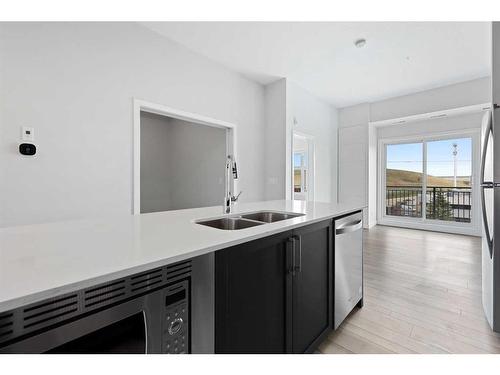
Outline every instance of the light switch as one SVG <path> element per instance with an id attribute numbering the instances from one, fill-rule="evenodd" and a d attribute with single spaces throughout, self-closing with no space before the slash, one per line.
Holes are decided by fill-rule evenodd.
<path id="1" fill-rule="evenodd" d="M 22 129 L 22 135 L 21 137 L 23 142 L 34 142 L 34 128 L 32 127 L 27 127 L 23 126 Z"/>

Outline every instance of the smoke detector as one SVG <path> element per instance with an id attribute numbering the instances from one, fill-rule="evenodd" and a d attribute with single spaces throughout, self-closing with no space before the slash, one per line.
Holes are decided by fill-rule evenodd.
<path id="1" fill-rule="evenodd" d="M 361 48 L 365 46 L 366 42 L 366 39 L 362 38 L 358 39 L 354 42 L 354 44 L 357 48 Z"/>

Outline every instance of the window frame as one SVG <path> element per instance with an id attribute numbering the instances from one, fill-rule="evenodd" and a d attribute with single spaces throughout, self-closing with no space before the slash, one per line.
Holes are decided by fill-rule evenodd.
<path id="1" fill-rule="evenodd" d="M 377 207 L 377 222 L 382 225 L 398 226 L 402 227 L 481 236 L 480 217 L 481 210 L 479 192 L 480 154 L 480 128 L 458 130 L 456 131 L 442 132 L 429 134 L 411 135 L 403 137 L 393 137 L 383 138 L 378 140 Z M 427 168 L 427 142 L 451 139 L 456 138 L 471 138 L 471 162 L 472 166 L 471 197 L 471 223 L 450 221 L 435 219 L 427 219 L 426 214 L 427 204 L 426 200 L 427 178 L 426 174 Z M 407 143 L 422 143 L 422 171 L 423 175 L 422 182 L 422 217 L 414 217 L 387 215 L 385 204 L 386 182 L 386 167 L 387 145 L 400 144 L 405 144 Z"/>
<path id="2" fill-rule="evenodd" d="M 295 176 L 295 170 L 300 170 L 301 174 L 301 191 L 299 192 L 295 192 L 295 180 L 293 185 L 294 193 L 304 194 L 308 194 L 307 179 L 308 163 L 304 163 L 304 161 L 307 155 L 307 151 L 303 150 L 299 150 L 301 151 L 293 151 L 293 167 L 292 169 L 294 178 Z M 300 153 L 301 157 L 301 162 L 299 167 L 295 166 L 295 155 Z M 303 177 L 306 176 L 306 178 Z"/>

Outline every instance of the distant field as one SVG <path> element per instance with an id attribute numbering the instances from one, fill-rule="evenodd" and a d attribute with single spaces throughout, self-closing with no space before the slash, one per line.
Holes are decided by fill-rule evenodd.
<path id="1" fill-rule="evenodd" d="M 389 186 L 421 186 L 423 174 L 415 172 L 401 170 L 391 169 L 386 169 L 386 176 L 387 180 L 386 185 Z M 453 187 L 453 177 L 439 177 L 428 175 L 427 178 L 427 186 L 448 187 Z M 466 176 L 457 176 L 457 187 L 470 187 L 470 177 Z"/>

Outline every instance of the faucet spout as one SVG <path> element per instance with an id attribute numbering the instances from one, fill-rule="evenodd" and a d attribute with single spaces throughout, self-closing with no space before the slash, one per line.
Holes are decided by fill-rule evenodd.
<path id="1" fill-rule="evenodd" d="M 231 174 L 232 162 L 232 158 L 229 154 L 226 160 L 225 173 L 225 188 L 224 203 L 223 212 L 227 214 L 232 212 L 231 211 L 232 200 L 231 185 Z"/>
<path id="2" fill-rule="evenodd" d="M 233 187 L 232 184 L 233 180 L 238 178 L 237 177 L 236 164 L 233 159 L 234 158 L 229 154 L 226 160 L 225 173 L 225 190 L 223 210 L 224 214 L 228 214 L 232 212 L 233 203 L 237 201 L 242 192 L 240 191 L 237 196 L 234 196 L 232 192 Z"/>

